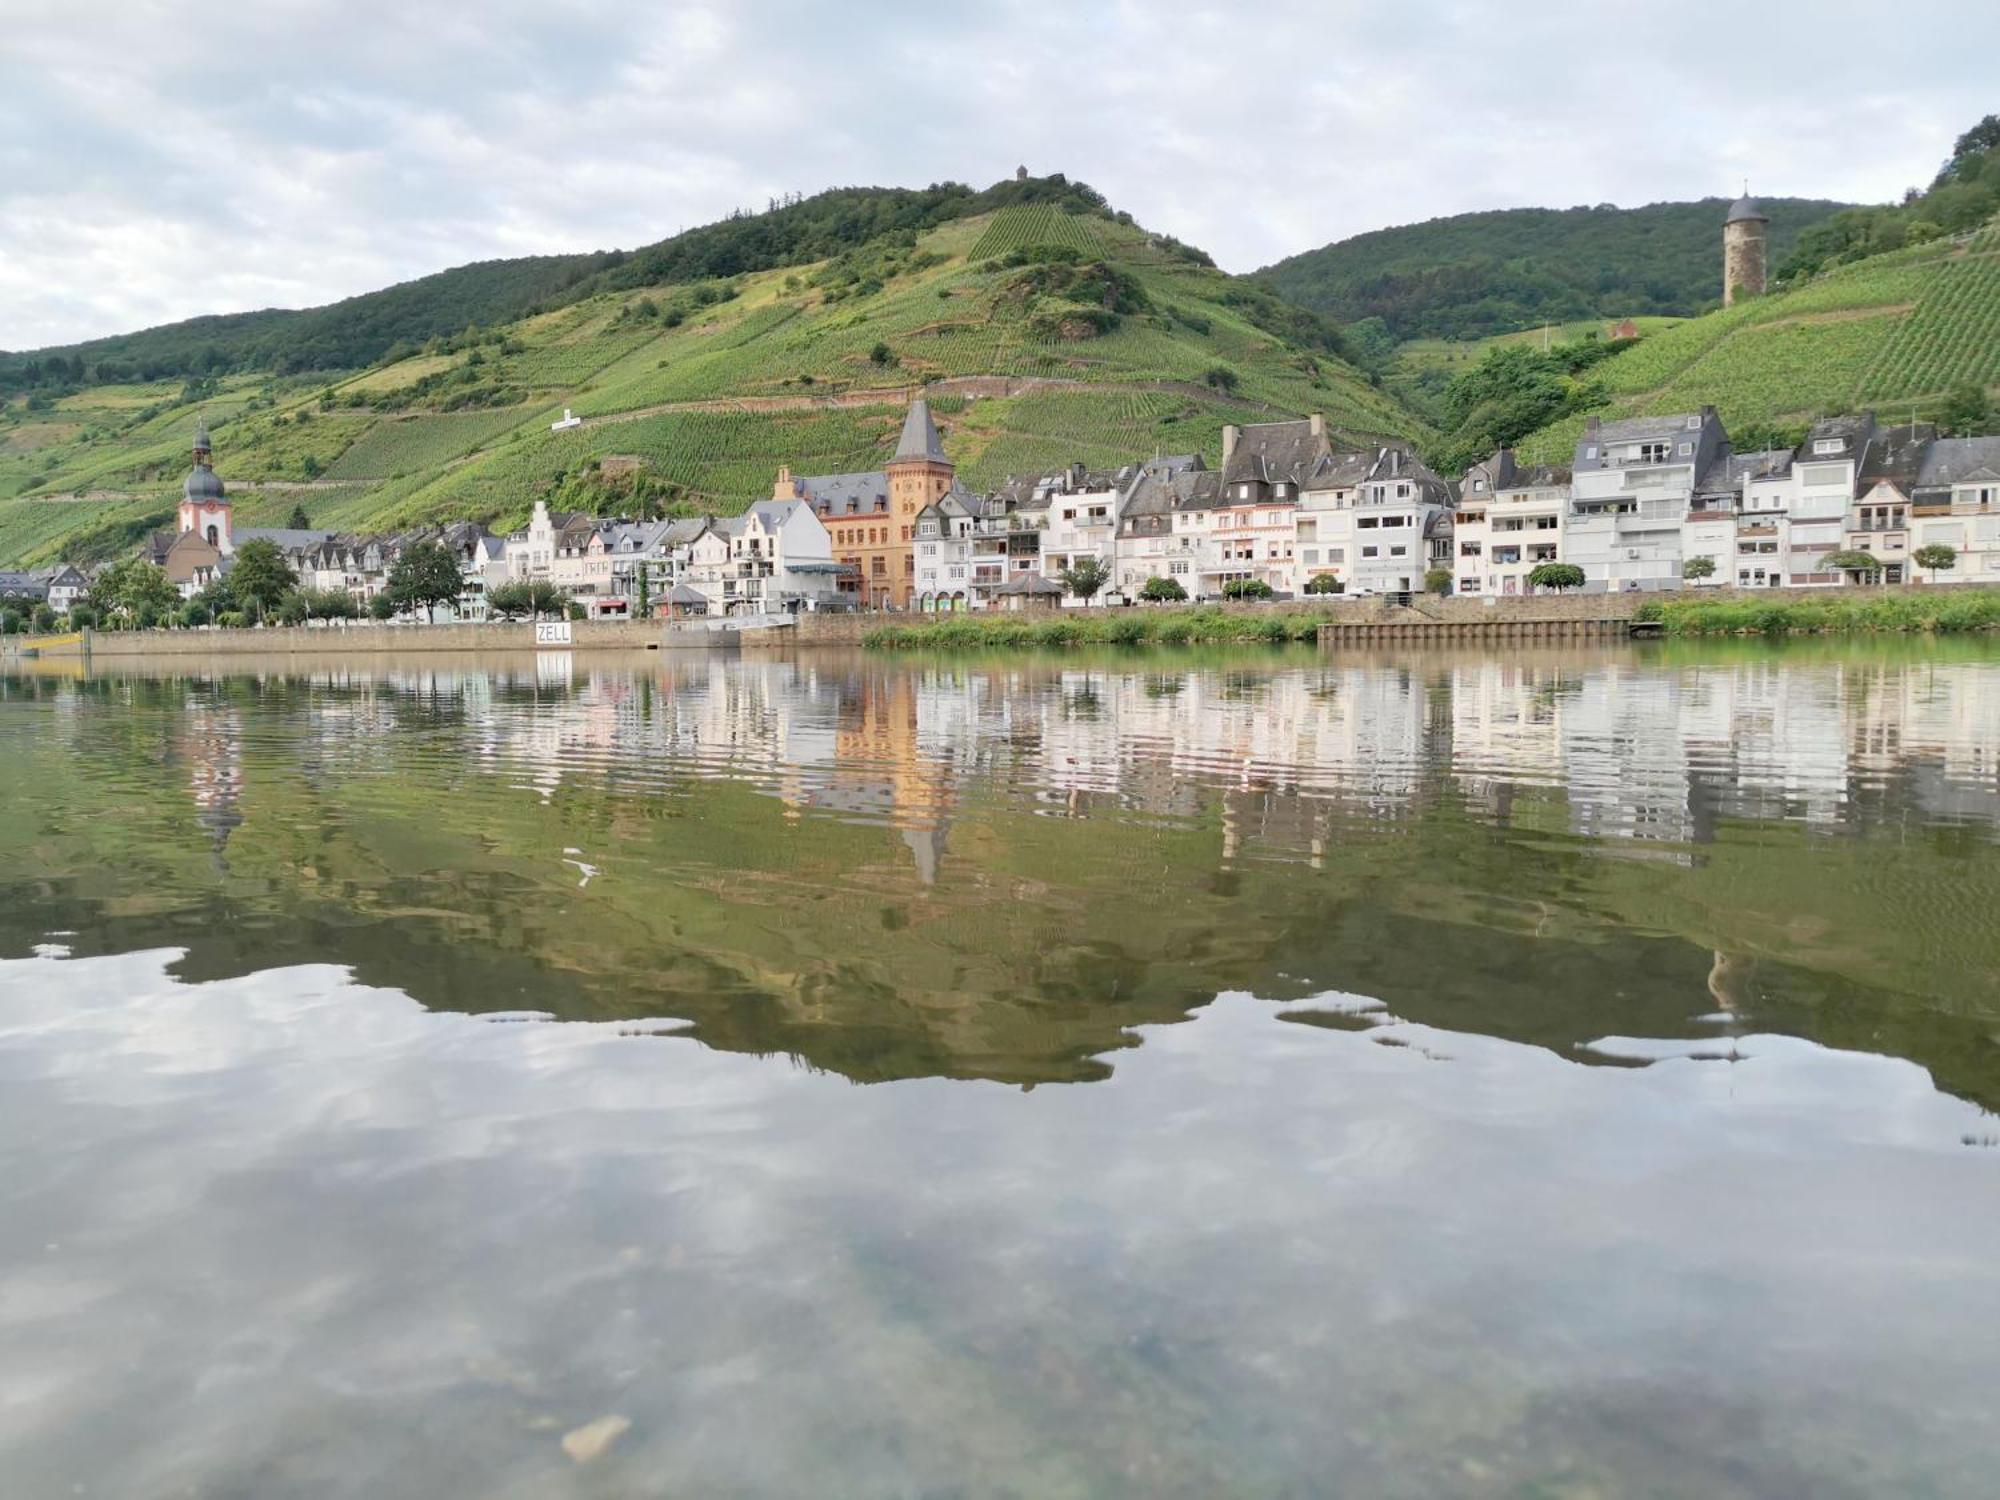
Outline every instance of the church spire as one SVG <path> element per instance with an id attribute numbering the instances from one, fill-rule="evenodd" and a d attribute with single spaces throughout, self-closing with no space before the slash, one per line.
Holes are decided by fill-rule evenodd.
<path id="1" fill-rule="evenodd" d="M 927 462 L 937 464 L 949 464 L 926 399 L 919 398 L 913 401 L 907 416 L 893 462 Z"/>

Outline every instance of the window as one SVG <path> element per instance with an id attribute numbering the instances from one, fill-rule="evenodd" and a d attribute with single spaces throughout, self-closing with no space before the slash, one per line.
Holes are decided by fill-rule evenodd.
<path id="1" fill-rule="evenodd" d="M 1402 545 L 1390 546 L 1389 553 L 1390 557 L 1397 557 L 1406 556 L 1408 551 L 1407 546 Z"/>
<path id="2" fill-rule="evenodd" d="M 1477 577 L 1461 577 L 1458 581 L 1459 593 L 1464 594 L 1473 594 L 1479 592 L 1480 582 Z"/>
<path id="3" fill-rule="evenodd" d="M 1363 517 L 1356 520 L 1357 529 L 1375 529 L 1381 524 L 1379 518 L 1371 517 Z"/>
<path id="4" fill-rule="evenodd" d="M 1816 456 L 1838 455 L 1844 451 L 1844 443 L 1840 438 L 1815 440 L 1813 451 Z"/>
<path id="5" fill-rule="evenodd" d="M 1379 557 L 1379 547 L 1370 545 L 1361 547 L 1361 557 L 1366 559 Z"/>
<path id="6" fill-rule="evenodd" d="M 1473 488 L 1475 492 L 1483 492 L 1486 488 L 1486 483 L 1484 479 L 1479 479 L 1474 481 Z"/>
<path id="7" fill-rule="evenodd" d="M 1679 452 L 1681 456 L 1690 456 L 1693 451 L 1692 444 L 1683 441 L 1679 446 Z"/>
<path id="8" fill-rule="evenodd" d="M 1175 559 L 1169 561 L 1169 575 L 1184 576 L 1189 572 L 1189 564 L 1184 560 Z"/>
<path id="9" fill-rule="evenodd" d="M 1478 541 L 1467 541 L 1460 544 L 1460 555 L 1467 557 L 1477 557 L 1483 554 L 1483 544 Z"/>
<path id="10" fill-rule="evenodd" d="M 1330 565 L 1343 563 L 1345 556 L 1344 548 L 1329 548 L 1326 552 L 1326 562 Z"/>
<path id="11" fill-rule="evenodd" d="M 1637 445 L 1638 462 L 1651 464 L 1665 461 L 1670 455 L 1671 445 L 1665 442 L 1649 442 Z"/>

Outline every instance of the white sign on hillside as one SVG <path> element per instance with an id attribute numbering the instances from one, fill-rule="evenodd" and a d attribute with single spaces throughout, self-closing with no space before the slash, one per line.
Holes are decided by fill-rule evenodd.
<path id="1" fill-rule="evenodd" d="M 537 622 L 535 626 L 537 646 L 548 646 L 555 645 L 566 646 L 572 644 L 572 633 L 571 622 L 564 620 L 559 621 Z"/>

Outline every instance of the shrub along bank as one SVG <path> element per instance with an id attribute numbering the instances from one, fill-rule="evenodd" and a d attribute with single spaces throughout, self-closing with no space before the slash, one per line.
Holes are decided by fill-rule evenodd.
<path id="1" fill-rule="evenodd" d="M 1658 620 L 1671 636 L 1842 633 L 1970 632 L 2000 628 L 2000 590 L 1953 588 L 1918 590 L 1850 599 L 1832 591 L 1824 598 L 1785 601 L 1680 599 L 1646 603 L 1637 611 L 1637 620 Z"/>
<path id="2" fill-rule="evenodd" d="M 868 632 L 861 640 L 865 648 L 885 650 L 947 650 L 998 647 L 1063 647 L 1087 645 L 1161 645 L 1314 642 L 1326 614 L 1312 611 L 1267 611 L 1247 613 L 1201 608 L 1158 612 L 1142 610 L 1066 611 L 1046 615 L 992 614 L 950 616 L 917 625 L 884 625 Z"/>

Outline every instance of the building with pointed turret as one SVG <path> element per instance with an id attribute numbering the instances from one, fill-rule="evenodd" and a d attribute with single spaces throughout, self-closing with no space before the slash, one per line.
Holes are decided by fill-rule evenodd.
<path id="1" fill-rule="evenodd" d="M 955 467 L 946 456 L 927 402 L 920 398 L 911 403 L 895 454 L 883 470 L 839 475 L 794 476 L 788 467 L 781 467 L 773 487 L 772 499 L 807 501 L 828 532 L 834 558 L 853 570 L 842 575 L 841 590 L 862 607 L 878 609 L 911 609 L 916 593 L 914 542 L 918 514 L 953 491 Z"/>

